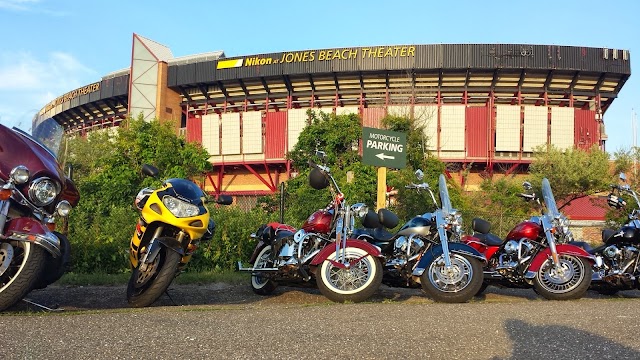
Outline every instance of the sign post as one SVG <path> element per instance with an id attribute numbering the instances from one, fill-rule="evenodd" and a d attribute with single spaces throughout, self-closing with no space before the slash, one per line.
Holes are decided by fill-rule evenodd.
<path id="1" fill-rule="evenodd" d="M 396 132 L 387 130 L 363 127 L 362 147 L 363 149 L 363 163 L 369 165 L 378 166 L 377 207 L 378 210 L 386 206 L 386 171 L 388 167 L 400 169 L 406 167 L 406 134 L 401 132 Z"/>

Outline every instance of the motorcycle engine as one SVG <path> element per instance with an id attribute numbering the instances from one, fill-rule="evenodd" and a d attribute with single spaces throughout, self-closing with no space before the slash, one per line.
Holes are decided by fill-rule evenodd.
<path id="1" fill-rule="evenodd" d="M 288 237 L 284 239 L 279 254 L 279 258 L 280 266 L 289 265 L 304 264 L 314 256 L 320 249 L 326 240 L 326 239 L 315 233 L 309 233 L 302 229 L 300 229 L 295 233 L 293 237 Z"/>
<path id="2" fill-rule="evenodd" d="M 424 242 L 418 237 L 414 235 L 410 235 L 409 237 L 401 236 L 396 239 L 394 246 L 394 258 L 404 258 L 411 261 L 413 257 L 417 256 L 424 245 Z"/>
<path id="3" fill-rule="evenodd" d="M 533 251 L 534 247 L 525 237 L 519 241 L 511 240 L 504 244 L 503 249 L 503 253 L 499 257 L 499 268 L 506 269 L 512 269 L 516 267 L 520 264 L 528 260 Z"/>

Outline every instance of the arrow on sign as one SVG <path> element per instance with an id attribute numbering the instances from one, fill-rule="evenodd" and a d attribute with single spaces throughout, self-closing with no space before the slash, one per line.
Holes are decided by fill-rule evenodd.
<path id="1" fill-rule="evenodd" d="M 375 156 L 382 160 L 389 159 L 395 159 L 395 157 L 393 156 L 385 155 L 384 153 L 380 153 L 376 155 Z"/>

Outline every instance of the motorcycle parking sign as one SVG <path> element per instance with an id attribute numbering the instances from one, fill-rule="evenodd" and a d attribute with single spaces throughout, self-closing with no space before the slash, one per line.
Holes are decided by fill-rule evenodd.
<path id="1" fill-rule="evenodd" d="M 401 169 L 406 166 L 406 133 L 373 128 L 363 127 L 362 145 L 363 153 L 363 158 L 362 160 L 364 164 L 382 167 Z"/>

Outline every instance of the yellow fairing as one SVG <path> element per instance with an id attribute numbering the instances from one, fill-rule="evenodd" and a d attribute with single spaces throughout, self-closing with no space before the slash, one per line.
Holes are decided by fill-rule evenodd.
<path id="1" fill-rule="evenodd" d="M 188 236 L 191 241 L 199 239 L 204 235 L 207 230 L 209 220 L 210 220 L 208 210 L 203 214 L 191 217 L 177 218 L 168 210 L 157 194 L 172 186 L 168 183 L 165 187 L 155 190 L 149 197 L 141 211 L 141 216 L 146 224 L 145 225 L 139 224 L 131 239 L 130 254 L 130 260 L 133 267 L 137 266 L 140 249 L 140 244 L 143 236 L 149 226 L 157 221 L 183 230 Z"/>

